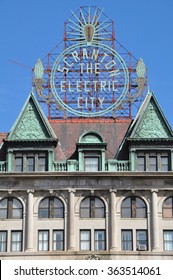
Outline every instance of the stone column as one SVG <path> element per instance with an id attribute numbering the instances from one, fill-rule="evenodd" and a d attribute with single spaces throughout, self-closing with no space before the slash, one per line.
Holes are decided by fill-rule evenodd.
<path id="1" fill-rule="evenodd" d="M 69 201 L 69 250 L 72 251 L 75 249 L 75 219 L 74 202 L 74 194 L 75 190 L 71 189 L 69 191 L 70 196 Z"/>
<path id="2" fill-rule="evenodd" d="M 26 251 L 32 251 L 33 249 L 33 190 L 28 190 L 27 193 L 28 193 L 27 214 L 26 233 L 27 235 L 26 244 Z"/>
<path id="3" fill-rule="evenodd" d="M 116 243 L 117 239 L 116 224 L 116 190 L 111 189 L 110 191 L 111 195 L 111 232 L 110 230 L 111 234 L 111 246 L 110 250 L 115 251 L 113 250 L 117 250 L 117 241 Z"/>
<path id="4" fill-rule="evenodd" d="M 130 169 L 131 171 L 135 171 L 136 167 L 135 164 L 136 166 L 135 162 L 136 156 L 136 150 L 135 149 L 131 149 L 130 152 L 130 166 L 131 164 Z"/>
<path id="5" fill-rule="evenodd" d="M 8 161 L 7 159 L 8 163 L 7 171 L 10 172 L 14 170 L 13 161 L 13 151 L 9 150 L 8 153 Z"/>
<path id="6" fill-rule="evenodd" d="M 157 194 L 158 190 L 154 189 L 152 191 L 151 189 L 152 195 L 152 215 L 150 231 L 152 235 L 152 251 L 158 251 L 159 249 L 159 229 L 158 216 L 157 199 Z"/>

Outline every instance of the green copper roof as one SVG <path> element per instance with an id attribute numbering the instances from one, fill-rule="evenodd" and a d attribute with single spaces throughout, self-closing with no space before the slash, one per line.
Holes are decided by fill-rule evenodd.
<path id="1" fill-rule="evenodd" d="M 22 140 L 38 140 L 53 139 L 57 139 L 57 138 L 49 123 L 42 110 L 40 106 L 33 93 L 34 92 L 31 92 L 25 104 L 20 113 L 9 134 L 7 138 L 7 140 L 13 140 L 11 141 Z"/>
<path id="2" fill-rule="evenodd" d="M 148 93 L 141 108 L 134 121 L 130 129 L 131 131 L 129 139 L 142 139 L 140 140 L 147 139 L 163 139 L 172 138 L 173 136 L 172 130 L 167 121 L 155 97 L 153 93 Z"/>

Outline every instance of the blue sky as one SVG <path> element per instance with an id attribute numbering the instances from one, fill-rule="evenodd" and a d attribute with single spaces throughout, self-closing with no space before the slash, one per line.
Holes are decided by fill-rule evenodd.
<path id="1" fill-rule="evenodd" d="M 173 31 L 173 0 L 78 0 L 31 0 L 27 1 L 19 0 L 0 0 L 0 100 L 0 131 L 5 132 L 9 131 L 20 111 L 31 89 L 31 72 L 30 68 L 34 67 L 36 60 L 45 57 L 63 38 L 64 22 L 71 14 L 71 10 L 75 11 L 81 6 L 98 6 L 100 9 L 104 7 L 104 12 L 114 21 L 115 29 L 116 39 L 138 59 L 142 57 L 148 69 L 148 76 L 149 88 L 153 91 L 171 126 L 173 127 L 173 119 L 172 115 L 173 109 Z M 17 63 L 10 62 L 15 60 Z"/>

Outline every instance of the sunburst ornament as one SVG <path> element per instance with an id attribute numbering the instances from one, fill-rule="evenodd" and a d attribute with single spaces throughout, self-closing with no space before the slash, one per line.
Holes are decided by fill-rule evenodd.
<path id="1" fill-rule="evenodd" d="M 104 30 L 110 26 L 111 26 L 111 23 L 107 23 L 108 19 L 107 19 L 103 22 L 100 25 L 99 20 L 100 18 L 103 13 L 104 7 L 100 12 L 97 7 L 93 16 L 90 9 L 90 7 L 88 7 L 88 12 L 86 16 L 80 8 L 80 18 L 72 11 L 73 16 L 77 19 L 78 23 L 78 24 L 74 21 L 71 19 L 68 20 L 72 23 L 67 25 L 69 27 L 70 31 L 67 32 L 69 37 L 69 35 L 73 35 L 73 38 L 70 39 L 73 41 L 79 41 L 82 43 L 86 42 L 85 43 L 89 46 L 96 42 L 105 40 L 105 32 L 102 31 Z M 107 36 L 111 34 L 111 32 L 107 32 Z"/>

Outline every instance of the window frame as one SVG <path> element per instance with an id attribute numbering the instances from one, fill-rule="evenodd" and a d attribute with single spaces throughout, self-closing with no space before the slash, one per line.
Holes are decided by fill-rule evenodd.
<path id="1" fill-rule="evenodd" d="M 141 197 L 135 196 L 128 196 L 122 201 L 121 206 L 121 218 L 126 219 L 132 218 L 139 219 L 146 219 L 147 217 L 147 206 L 145 202 Z M 139 207 L 137 204 L 137 200 L 141 201 L 142 202 L 144 206 L 143 207 Z M 124 206 L 125 202 L 127 203 L 127 199 L 128 200 L 130 201 L 129 206 Z M 139 216 L 139 210 L 141 210 L 142 208 L 142 214 L 144 211 L 144 215 Z M 124 211 L 125 209 L 126 211 L 126 212 Z M 126 214 L 128 213 L 129 215 Z"/>
<path id="2" fill-rule="evenodd" d="M 1 230 L 0 233 L 0 252 L 7 252 L 7 247 L 8 233 L 6 230 Z M 1 234 L 5 233 L 3 234 L 5 234 L 5 240 L 1 240 L 3 239 Z M 4 251 L 3 249 L 4 247 Z"/>
<path id="3" fill-rule="evenodd" d="M 80 229 L 80 250 L 83 251 L 90 251 L 91 249 L 91 230 L 89 229 Z M 85 233 L 83 232 L 87 233 L 89 238 L 87 239 L 82 239 L 81 236 L 82 238 L 82 233 Z M 86 249 L 82 249 L 82 244 L 84 244 L 88 245 L 88 248 Z"/>
<path id="4" fill-rule="evenodd" d="M 133 251 L 133 230 L 131 229 L 121 229 L 121 250 L 124 251 Z M 123 239 L 123 233 L 126 233 L 131 234 L 129 235 L 130 239 Z M 126 246 L 127 244 L 131 246 Z M 128 249 L 125 248 L 130 248 Z"/>
<path id="5" fill-rule="evenodd" d="M 104 229 L 95 229 L 94 232 L 94 250 L 97 251 L 105 251 L 106 249 L 106 230 Z M 100 240 L 95 238 L 97 238 L 97 236 L 95 235 L 99 233 L 99 231 L 102 235 L 103 233 L 104 238 Z M 101 249 L 100 250 L 99 245 L 101 245 Z"/>
<path id="6" fill-rule="evenodd" d="M 0 220 L 3 219 L 23 219 L 23 206 L 21 202 L 18 198 L 14 197 L 6 197 L 2 199 L 1 198 L 0 205 L 0 213 L 1 211 L 5 213 L 4 217 L 3 218 L 3 214 L 1 218 L 0 216 Z M 14 205 L 14 200 L 15 200 L 19 203 L 21 207 L 15 208 Z M 1 202 L 2 202 L 6 200 L 7 202 L 6 207 L 1 207 Z M 17 209 L 18 210 L 20 214 L 18 217 L 15 217 L 14 213 Z M 1 213 L 0 215 L 1 216 Z"/>
<path id="7" fill-rule="evenodd" d="M 23 241 L 23 234 L 22 230 L 12 230 L 11 233 L 11 252 L 20 252 L 22 251 Z M 13 240 L 13 234 L 14 234 L 16 233 L 20 234 L 17 236 L 19 236 L 19 240 L 15 241 L 17 240 Z M 19 246 L 20 249 L 18 250 L 13 250 L 13 246 L 15 245 L 16 246 L 14 247 Z"/>
<path id="8" fill-rule="evenodd" d="M 146 252 L 148 249 L 148 233 L 147 229 L 136 229 L 136 246 L 137 250 L 139 250 L 138 246 L 141 245 L 145 245 L 146 247 Z M 143 241 L 141 238 L 141 241 L 138 237 L 138 235 L 140 232 L 143 233 L 141 232 L 145 233 L 145 238 Z"/>
<path id="9" fill-rule="evenodd" d="M 19 151 L 15 151 L 13 155 L 14 155 L 14 172 L 43 172 L 48 171 L 48 152 L 46 151 L 32 151 L 34 152 L 26 151 L 21 152 Z M 45 163 L 44 168 L 39 163 L 41 158 L 42 160 L 43 158 L 45 159 Z M 21 161 L 21 163 L 17 165 L 16 164 L 16 163 L 19 158 Z M 33 159 L 33 163 L 31 164 L 29 164 L 29 160 L 32 159 Z M 19 168 L 16 168 L 16 166 L 19 166 Z M 40 170 L 40 166 L 41 168 L 43 170 Z"/>
<path id="10" fill-rule="evenodd" d="M 39 230 L 38 231 L 38 251 L 49 251 L 49 242 L 50 238 L 49 234 L 50 236 L 49 230 L 43 229 Z M 47 237 L 48 238 L 44 240 L 44 238 L 42 239 L 40 239 L 40 234 L 43 233 L 41 234 L 46 233 Z M 43 249 L 45 245 L 46 249 Z M 41 244 L 41 248 L 40 250 L 40 246 Z"/>
<path id="11" fill-rule="evenodd" d="M 94 172 L 101 171 L 101 155 L 100 153 L 84 152 L 84 171 L 87 172 Z M 86 165 L 86 160 L 88 159 L 97 159 L 97 165 L 96 163 L 97 168 L 93 169 L 91 168 L 88 169 L 90 170 L 87 170 Z M 94 163 L 93 165 L 91 162 L 90 167 L 94 167 Z"/>
<path id="12" fill-rule="evenodd" d="M 38 218 L 41 219 L 60 219 L 64 218 L 64 203 L 61 201 L 62 200 L 54 196 L 51 197 L 46 197 L 41 200 L 38 207 Z M 48 200 L 48 206 L 46 207 L 40 207 L 41 203 L 42 203 L 46 200 Z M 55 204 L 55 200 L 59 201 L 60 202 L 62 206 L 60 207 L 55 207 L 54 202 Z M 42 216 L 41 215 L 41 211 L 45 210 L 47 213 L 46 217 Z M 56 212 L 54 211 L 58 210 L 58 213 L 60 213 L 56 218 Z"/>
<path id="13" fill-rule="evenodd" d="M 153 172 L 159 171 L 163 172 L 167 172 L 171 170 L 171 162 L 170 158 L 171 158 L 169 150 L 165 150 L 159 151 L 161 150 L 156 150 L 154 151 L 150 150 L 146 151 L 138 150 L 136 152 L 136 171 L 142 172 L 146 171 Z M 154 158 L 156 159 L 155 164 L 151 162 L 152 157 L 154 160 Z M 140 158 L 143 158 L 143 164 L 139 162 Z M 167 159 L 167 163 L 165 163 L 164 164 L 163 159 Z"/>
<path id="14" fill-rule="evenodd" d="M 173 230 L 163 230 L 163 250 L 166 251 L 173 251 Z M 166 234 L 171 233 L 172 235 L 172 239 L 168 240 L 165 239 L 165 234 L 168 233 Z M 167 244 L 171 244 L 171 249 L 170 250 L 166 249 L 166 245 L 169 245 Z"/>
<path id="15" fill-rule="evenodd" d="M 62 229 L 54 229 L 52 232 L 52 250 L 55 251 L 64 251 L 64 230 Z M 61 233 L 61 235 L 62 239 L 58 240 L 56 240 L 54 239 L 54 235 L 57 231 L 57 233 Z M 57 245 L 61 245 L 60 246 L 59 248 L 61 249 L 57 249 Z M 55 248 L 56 246 L 56 250 Z"/>
<path id="16" fill-rule="evenodd" d="M 173 218 L 173 197 L 168 197 L 163 201 L 162 210 L 162 218 L 166 219 L 170 219 Z M 165 204 L 167 200 L 168 200 L 171 199 L 172 200 L 171 203 L 170 207 L 167 207 L 163 205 Z M 170 211 L 171 216 L 170 214 L 170 216 L 164 214 L 166 214 L 166 210 Z"/>
<path id="17" fill-rule="evenodd" d="M 80 218 L 84 218 L 88 219 L 92 218 L 99 219 L 105 218 L 106 214 L 106 209 L 104 201 L 100 198 L 96 196 L 89 196 L 91 197 L 87 197 L 82 200 L 80 206 Z M 89 202 L 87 206 L 82 206 L 82 202 L 83 204 L 88 198 Z M 103 206 L 97 207 L 97 200 L 101 202 Z M 82 214 L 85 213 L 88 212 L 88 216 Z M 100 214 L 98 215 L 99 212 L 97 211 L 101 210 Z"/>

